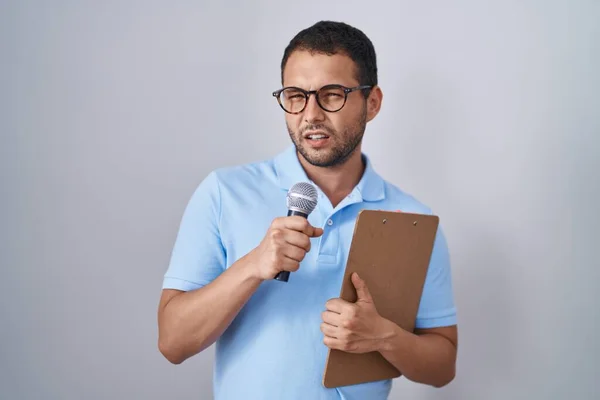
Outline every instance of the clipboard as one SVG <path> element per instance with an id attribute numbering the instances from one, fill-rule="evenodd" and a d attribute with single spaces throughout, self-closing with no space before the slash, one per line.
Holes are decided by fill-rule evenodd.
<path id="1" fill-rule="evenodd" d="M 351 281 L 351 273 L 356 272 L 365 281 L 380 315 L 410 332 L 414 331 L 416 318 L 439 223 L 439 217 L 434 215 L 375 210 L 361 210 L 357 218 L 339 297 L 350 302 L 355 302 L 357 298 L 356 291 Z M 355 354 L 329 348 L 323 376 L 323 386 L 331 388 L 395 378 L 402 374 L 378 352 Z"/>

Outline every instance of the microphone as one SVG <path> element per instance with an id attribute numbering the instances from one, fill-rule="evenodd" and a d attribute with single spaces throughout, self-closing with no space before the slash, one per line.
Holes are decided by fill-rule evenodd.
<path id="1" fill-rule="evenodd" d="M 293 185 L 289 190 L 286 198 L 286 202 L 288 210 L 287 216 L 300 216 L 306 218 L 316 208 L 318 196 L 317 190 L 312 184 L 305 182 L 300 182 Z M 288 271 L 280 271 L 275 277 L 276 280 L 287 282 L 289 278 L 290 272 Z"/>

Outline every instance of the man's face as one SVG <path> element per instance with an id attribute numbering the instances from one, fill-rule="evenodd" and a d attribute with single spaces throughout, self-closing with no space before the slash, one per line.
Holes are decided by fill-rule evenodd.
<path id="1" fill-rule="evenodd" d="M 289 134 L 299 153 L 312 165 L 323 167 L 328 167 L 342 164 L 359 148 L 365 129 L 368 118 L 365 98 L 360 91 L 355 91 L 348 94 L 347 101 L 341 110 L 333 113 L 323 110 L 317 103 L 315 96 L 311 95 L 304 110 L 298 114 L 292 114 L 286 113 L 286 123 Z M 312 54 L 307 51 L 294 51 L 288 59 L 284 70 L 283 81 L 284 86 L 293 86 L 308 90 L 317 90 L 326 85 L 333 84 L 339 84 L 348 87 L 354 87 L 360 85 L 355 77 L 356 67 L 354 62 L 347 56 L 342 54 L 328 55 L 316 53 Z"/>

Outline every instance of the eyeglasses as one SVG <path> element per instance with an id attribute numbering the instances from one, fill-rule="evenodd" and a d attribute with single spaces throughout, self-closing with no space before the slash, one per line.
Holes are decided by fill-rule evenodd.
<path id="1" fill-rule="evenodd" d="M 291 114 L 297 114 L 302 112 L 306 107 L 310 95 L 314 93 L 318 105 L 324 110 L 328 112 L 336 112 L 342 109 L 346 103 L 348 94 L 354 91 L 368 89 L 372 88 L 372 86 L 364 85 L 350 88 L 336 84 L 324 86 L 317 90 L 307 91 L 297 87 L 286 87 L 278 90 L 272 93 L 277 99 L 279 104 L 284 111 Z"/>

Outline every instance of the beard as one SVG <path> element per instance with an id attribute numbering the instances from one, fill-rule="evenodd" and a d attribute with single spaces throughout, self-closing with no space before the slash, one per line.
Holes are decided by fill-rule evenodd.
<path id="1" fill-rule="evenodd" d="M 321 167 L 331 167 L 340 165 L 347 161 L 357 148 L 362 141 L 366 127 L 366 106 L 361 113 L 360 118 L 354 123 L 344 128 L 342 133 L 322 124 L 309 124 L 305 126 L 297 132 L 293 131 L 286 123 L 289 135 L 297 150 L 307 162 L 314 166 Z M 304 133 L 310 130 L 320 130 L 326 132 L 329 137 L 330 145 L 324 149 L 311 149 L 305 142 Z"/>

